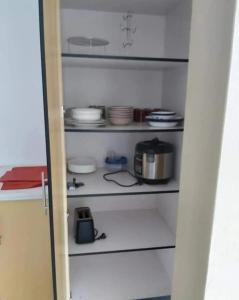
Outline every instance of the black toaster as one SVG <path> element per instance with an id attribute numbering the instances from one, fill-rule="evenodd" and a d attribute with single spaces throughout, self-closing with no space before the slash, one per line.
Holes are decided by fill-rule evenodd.
<path id="1" fill-rule="evenodd" d="M 74 224 L 75 238 L 75 242 L 78 244 L 91 243 L 95 241 L 95 234 L 94 223 L 90 208 L 88 207 L 80 207 L 75 209 Z"/>

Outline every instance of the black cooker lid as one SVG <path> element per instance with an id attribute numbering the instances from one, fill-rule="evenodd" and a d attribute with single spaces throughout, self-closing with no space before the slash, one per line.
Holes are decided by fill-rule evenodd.
<path id="1" fill-rule="evenodd" d="M 158 138 L 154 138 L 154 139 L 137 143 L 136 146 L 136 152 L 153 154 L 168 153 L 174 152 L 173 151 L 173 145 L 169 143 L 158 140 Z"/>

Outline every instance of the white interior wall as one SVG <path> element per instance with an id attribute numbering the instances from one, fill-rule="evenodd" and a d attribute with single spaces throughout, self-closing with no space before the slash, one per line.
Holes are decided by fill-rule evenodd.
<path id="1" fill-rule="evenodd" d="M 158 196 L 156 204 L 160 215 L 165 220 L 172 231 L 176 236 L 177 218 L 178 198 L 178 193 L 173 193 L 171 194 L 163 194 Z"/>
<path id="2" fill-rule="evenodd" d="M 176 7 L 166 16 L 165 25 L 165 56 L 169 57 L 182 58 L 188 58 L 189 50 L 190 38 L 191 20 L 192 0 L 184 0 L 177 3 Z"/>
<path id="3" fill-rule="evenodd" d="M 1 106 L 0 113 L 0 165 L 15 165 L 46 164 L 45 135 L 43 105 L 41 68 L 38 5 L 38 0 L 25 0 L 21 1 L 13 0 L 2 0 L 0 6 L 0 37 L 1 41 L 0 58 L 0 64 L 1 68 L 0 77 L 1 86 L 0 91 L 0 102 Z"/>
<path id="4" fill-rule="evenodd" d="M 119 55 L 144 56 L 152 56 L 159 57 L 164 55 L 164 44 L 165 22 L 165 17 L 163 16 L 133 15 L 133 23 L 137 28 L 137 30 L 133 37 L 134 43 L 132 47 L 123 49 L 122 44 L 125 38 L 126 33 L 120 30 L 120 26 L 124 24 L 122 17 L 122 13 L 103 12 L 97 11 L 81 10 L 63 9 L 61 10 L 62 38 L 62 48 L 63 52 L 69 52 L 67 40 L 70 36 L 75 36 L 96 37 L 109 40 L 110 44 L 104 48 L 105 47 L 97 47 L 90 49 L 86 47 L 71 46 L 70 48 L 71 52 L 82 53 L 104 54 Z"/>
<path id="5" fill-rule="evenodd" d="M 90 207 L 92 211 L 103 211 L 122 210 L 153 209 L 157 208 L 156 203 L 158 199 L 158 195 L 151 195 L 146 200 L 145 195 L 133 195 L 129 196 L 126 195 L 122 196 L 118 196 L 90 197 L 68 198 L 68 206 L 71 216 L 76 207 L 86 206 Z"/>
<path id="6" fill-rule="evenodd" d="M 176 68 L 168 69 L 166 69 L 163 73 L 162 88 L 163 86 L 162 97 L 162 103 L 164 108 L 172 110 L 184 117 L 185 111 L 186 94 L 187 80 L 187 65 L 184 66 Z"/>
<path id="7" fill-rule="evenodd" d="M 187 66 L 182 66 L 182 67 L 166 70 L 163 74 L 163 80 L 162 87 L 163 85 L 162 96 L 162 106 L 166 108 L 174 111 L 180 115 L 184 117 L 185 113 L 186 92 L 187 80 Z M 182 151 L 183 137 L 182 133 L 174 136 L 175 138 L 173 142 L 177 151 L 176 162 L 176 168 L 177 172 L 176 176 L 179 180 L 180 175 L 181 157 Z"/>
<path id="8" fill-rule="evenodd" d="M 170 282 L 172 282 L 174 267 L 174 263 L 175 249 L 171 248 L 173 249 L 161 249 L 157 251 L 157 254 L 161 262 L 163 267 L 164 267 L 165 273 L 166 273 L 165 276 L 167 275 Z"/>
<path id="9" fill-rule="evenodd" d="M 82 107 L 95 104 L 108 106 L 115 105 L 132 105 L 136 107 L 161 107 L 162 97 L 162 76 L 161 72 L 151 71 L 123 70 L 115 69 L 102 69 L 71 67 L 64 67 L 63 70 L 64 94 L 64 105 L 67 107 L 73 107 L 78 106 Z"/>

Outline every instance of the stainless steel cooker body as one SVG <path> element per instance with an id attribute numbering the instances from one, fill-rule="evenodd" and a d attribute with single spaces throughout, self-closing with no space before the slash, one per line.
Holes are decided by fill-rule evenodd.
<path id="1" fill-rule="evenodd" d="M 162 182 L 167 181 L 171 178 L 172 174 L 173 162 L 173 153 L 152 154 L 146 153 L 140 154 L 142 153 L 136 153 L 135 158 L 135 172 L 136 176 L 147 181 L 152 181 L 148 183 L 158 183 Z"/>

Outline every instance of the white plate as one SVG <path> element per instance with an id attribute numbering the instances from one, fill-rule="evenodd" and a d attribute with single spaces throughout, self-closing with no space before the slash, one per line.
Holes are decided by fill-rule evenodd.
<path id="1" fill-rule="evenodd" d="M 148 122 L 150 126 L 155 127 L 161 127 L 166 128 L 175 127 L 177 124 L 178 126 L 178 122 L 169 122 L 171 123 L 167 122 L 156 122 L 150 121 Z"/>
<path id="2" fill-rule="evenodd" d="M 125 114 L 121 113 L 110 113 L 109 116 L 112 117 L 131 117 L 134 115 L 131 113 L 127 114 L 129 113 Z"/>
<path id="3" fill-rule="evenodd" d="M 83 127 L 81 126 L 88 127 L 94 127 L 105 126 L 106 121 L 102 119 L 97 121 L 80 121 L 68 118 L 65 118 L 65 122 L 67 125 L 74 126 L 78 126 Z"/>

